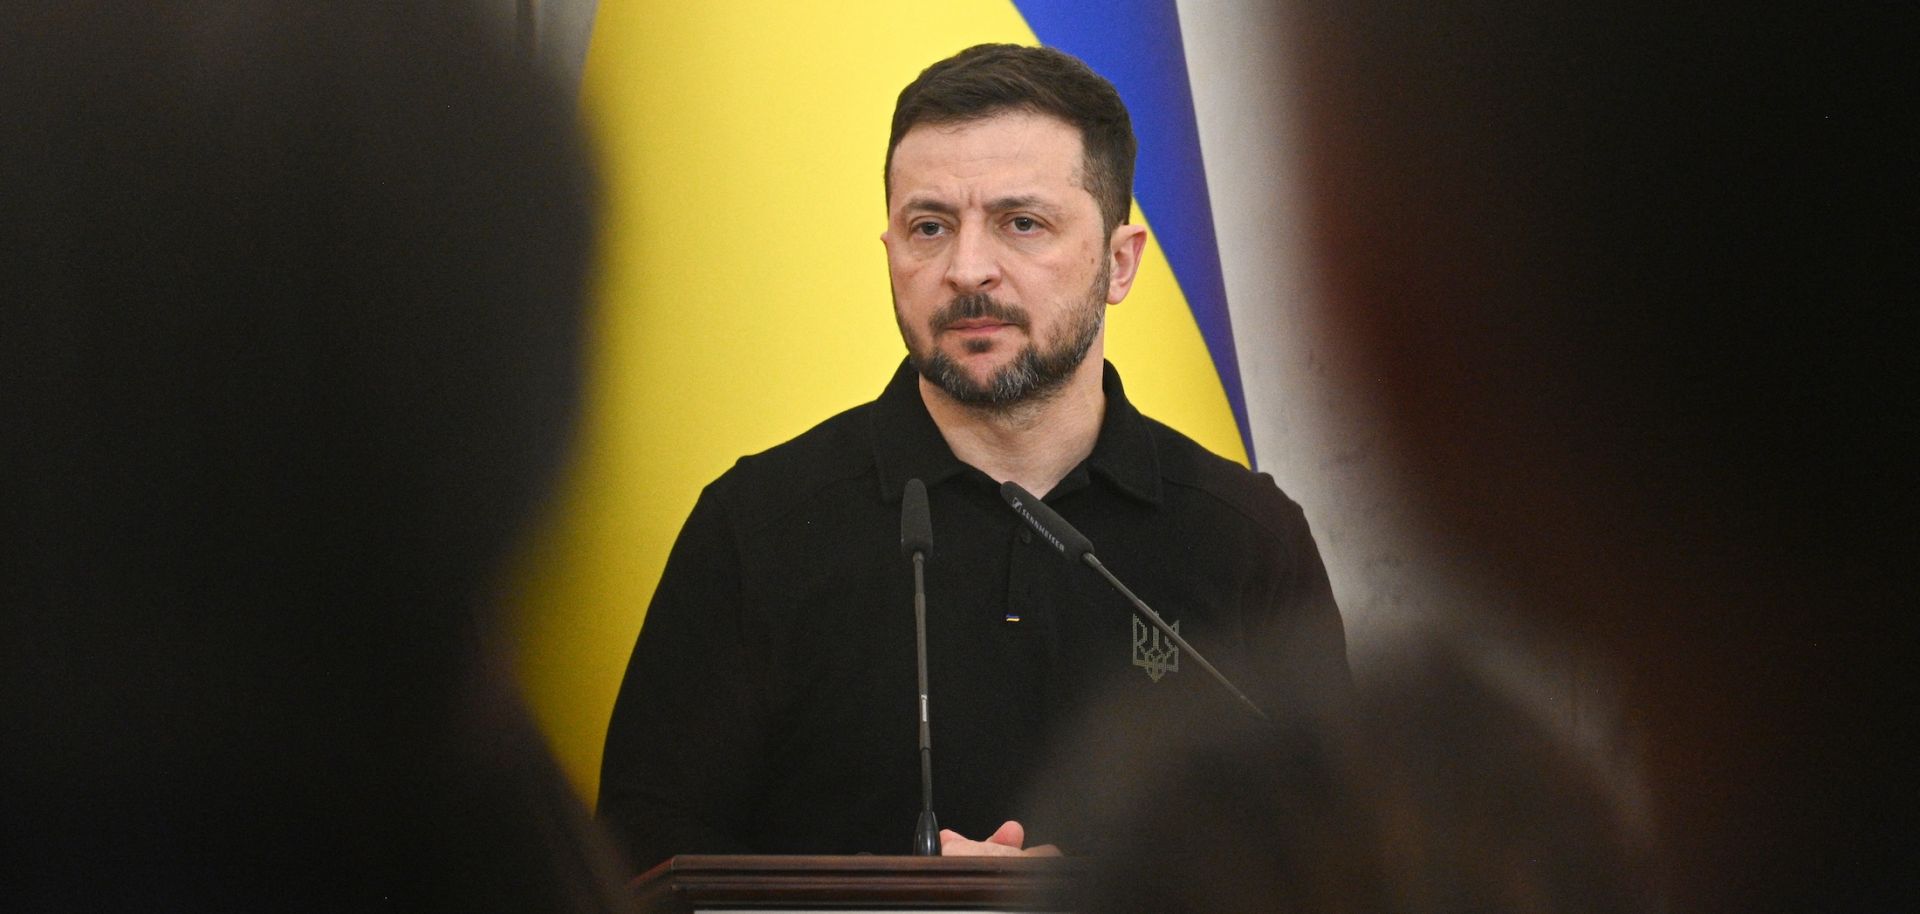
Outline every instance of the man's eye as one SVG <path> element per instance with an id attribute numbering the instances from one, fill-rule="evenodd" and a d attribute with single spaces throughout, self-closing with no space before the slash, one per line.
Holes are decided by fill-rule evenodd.
<path id="1" fill-rule="evenodd" d="M 1038 228 L 1038 224 L 1036 220 L 1030 217 L 1018 216 L 1010 220 L 1010 225 L 1018 232 L 1024 233 L 1033 231 Z"/>
<path id="2" fill-rule="evenodd" d="M 939 223 L 929 221 L 915 224 L 911 230 L 923 236 L 933 236 L 938 234 L 942 231 L 942 227 Z"/>

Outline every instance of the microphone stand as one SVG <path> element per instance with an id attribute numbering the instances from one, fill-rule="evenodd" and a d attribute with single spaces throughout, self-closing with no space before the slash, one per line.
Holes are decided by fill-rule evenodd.
<path id="1" fill-rule="evenodd" d="M 914 580 L 914 603 L 918 684 L 919 747 L 921 767 L 922 807 L 915 830 L 913 853 L 917 856 L 940 856 L 941 852 L 937 825 L 932 805 L 928 670 L 926 623 L 925 562 L 932 545 L 930 513 L 925 486 L 921 479 L 908 479 L 903 488 L 901 511 L 901 545 L 903 553 L 912 560 Z"/>
<path id="2" fill-rule="evenodd" d="M 1092 568 L 1129 601 L 1139 614 L 1170 639 L 1260 720 L 1270 722 L 1271 718 L 1256 704 L 1103 565 L 1095 555 L 1091 541 L 1043 501 L 1010 480 L 1002 483 L 1000 490 L 1003 500 L 1057 551 L 1070 561 L 1078 559 Z"/>
<path id="3" fill-rule="evenodd" d="M 1135 610 L 1163 634 L 1173 640 L 1179 648 L 1195 661 L 1260 720 L 1270 722 L 1268 715 L 1165 621 L 1106 568 L 1091 551 L 1082 555 L 1082 560 L 1105 578 L 1108 583 L 1131 603 Z"/>
<path id="4" fill-rule="evenodd" d="M 919 747 L 921 767 L 922 807 L 915 829 L 914 854 L 918 856 L 941 856 L 941 851 L 936 820 L 932 805 L 931 761 L 926 634 L 926 606 L 924 584 L 925 553 L 916 550 L 912 555 L 915 582 L 914 595 L 919 703 Z"/>

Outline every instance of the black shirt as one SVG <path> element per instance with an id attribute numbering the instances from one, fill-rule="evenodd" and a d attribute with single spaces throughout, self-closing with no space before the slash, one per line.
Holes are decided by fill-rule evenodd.
<path id="1" fill-rule="evenodd" d="M 1034 535 L 1000 498 L 995 481 L 955 457 L 924 407 L 913 370 L 904 363 L 878 400 L 837 415 L 790 442 L 742 460 L 703 491 L 669 556 L 615 705 L 603 762 L 599 812 L 642 868 L 676 853 L 908 853 L 920 799 L 912 570 L 898 543 L 904 482 L 919 477 L 928 487 L 934 537 L 926 573 L 934 802 L 941 825 L 978 839 L 1014 815 L 1055 734 L 1091 700 L 1160 702 L 1176 695 L 1210 709 L 1235 700 L 1194 663 L 1153 655 L 1159 638 L 1136 620 L 1129 604 L 1088 568 L 1070 563 Z M 1347 683 L 1343 631 L 1323 567 L 1300 509 L 1265 475 L 1247 471 L 1133 409 L 1111 364 L 1104 373 L 1106 410 L 1094 450 L 1044 499 L 1091 539 L 1104 563 L 1258 703 L 1281 712 L 1300 690 Z M 1064 824 L 1027 822 L 1030 843 L 1072 839 Z"/>

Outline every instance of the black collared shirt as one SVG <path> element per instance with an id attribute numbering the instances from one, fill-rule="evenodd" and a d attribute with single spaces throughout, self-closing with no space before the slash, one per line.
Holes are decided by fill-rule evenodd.
<path id="1" fill-rule="evenodd" d="M 913 369 L 903 364 L 878 400 L 837 415 L 788 443 L 744 459 L 704 490 L 670 554 L 615 705 L 603 762 L 599 812 L 642 868 L 677 853 L 908 853 L 920 801 L 912 564 L 901 556 L 899 514 L 904 483 L 915 476 L 927 484 L 934 535 L 926 570 L 934 803 L 941 825 L 979 839 L 1015 814 L 1054 734 L 1092 700 L 1158 702 L 1180 695 L 1210 710 L 1234 699 L 1189 659 L 1174 660 L 1107 583 L 1038 540 L 1000 498 L 995 480 L 955 458 L 923 405 Z M 1131 407 L 1110 364 L 1104 374 L 1106 412 L 1093 452 L 1044 499 L 1091 539 L 1104 563 L 1257 702 L 1282 713 L 1303 689 L 1345 686 L 1347 674 L 1342 627 L 1321 561 L 1300 510 L 1270 479 L 1210 453 Z M 1028 822 L 1030 842 L 1072 840 L 1067 824 Z"/>

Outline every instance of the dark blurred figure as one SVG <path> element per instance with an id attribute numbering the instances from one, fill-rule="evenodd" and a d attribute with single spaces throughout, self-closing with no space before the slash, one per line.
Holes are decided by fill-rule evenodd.
<path id="1" fill-rule="evenodd" d="M 1062 771 L 1030 816 L 1072 814 L 1091 823 L 1098 840 L 1087 876 L 1062 897 L 1040 900 L 1039 909 L 1122 914 L 1365 912 L 1416 914 L 1559 912 L 1666 912 L 1645 803 L 1631 769 L 1601 748 L 1572 741 L 1528 682 L 1498 656 L 1421 638 L 1397 644 L 1394 659 L 1363 679 L 1353 706 L 1322 714 L 1297 706 L 1272 726 L 1243 715 L 1163 708 L 1148 728 L 1120 731 L 1115 726 L 1138 715 L 1094 715 L 1079 736 L 1085 743 L 1105 748 L 1103 765 Z"/>
<path id="2" fill-rule="evenodd" d="M 593 181 L 571 101 L 538 77 L 462 3 L 51 3 L 28 0 L 0 11 L 0 191 L 3 526 L 4 778 L 0 780 L 0 909 L 35 910 L 595 910 L 622 901 L 582 812 L 549 761 L 488 641 L 491 577 L 552 482 L 577 407 Z"/>
<path id="3" fill-rule="evenodd" d="M 1314 250 L 1332 343 L 1320 354 L 1381 403 L 1384 434 L 1435 537 L 1504 583 L 1514 608 L 1479 620 L 1541 658 L 1574 658 L 1577 684 L 1560 701 L 1598 693 L 1619 707 L 1594 744 L 1548 714 L 1452 640 L 1357 668 L 1362 711 L 1349 725 L 1165 738 L 1165 754 L 1116 763 L 1123 775 L 1075 780 L 1109 792 L 1116 853 L 1080 910 L 1460 910 L 1897 911 L 1917 907 L 1911 750 L 1915 456 L 1912 144 L 1884 130 L 1886 89 L 1911 82 L 1905 31 L 1855 20 L 1850 13 L 1605 4 L 1481 2 L 1433 4 L 1300 0 L 1288 6 L 1296 44 L 1286 77 L 1298 78 Z"/>
<path id="4" fill-rule="evenodd" d="M 1908 55 L 1851 14 L 1613 4 L 1478 2 L 1435 5 L 1305 0 L 1296 6 L 1315 235 L 1336 359 L 1383 404 L 1386 435 L 1439 537 L 1489 566 L 1518 593 L 1524 622 L 1588 655 L 1622 705 L 1618 742 L 1639 756 L 1677 905 L 1683 911 L 1908 910 L 1915 906 L 1911 763 L 1901 744 L 1914 703 L 1911 645 L 1914 460 L 1911 147 L 1866 129 L 1880 120 L 1885 87 L 1907 83 Z"/>

